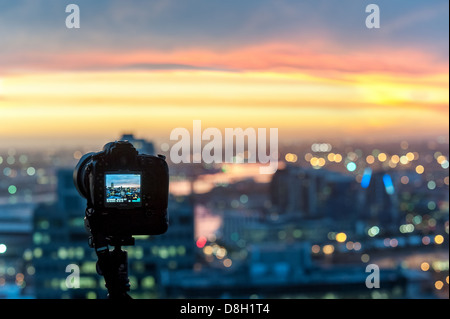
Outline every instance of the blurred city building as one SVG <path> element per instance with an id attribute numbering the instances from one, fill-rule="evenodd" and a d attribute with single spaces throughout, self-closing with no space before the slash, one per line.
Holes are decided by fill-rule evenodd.
<path id="1" fill-rule="evenodd" d="M 287 166 L 285 169 L 279 170 L 274 174 L 270 187 L 271 192 L 270 197 L 275 208 L 279 214 L 296 214 L 305 219 L 323 218 L 326 217 L 336 219 L 340 219 L 355 218 L 358 208 L 355 204 L 357 194 L 355 193 L 356 185 L 353 178 L 347 175 L 338 172 L 293 166 Z"/>
<path id="2" fill-rule="evenodd" d="M 368 186 L 364 187 L 361 187 L 361 204 L 363 208 L 361 211 L 361 217 L 362 219 L 371 223 L 381 225 L 390 229 L 398 229 L 400 221 L 399 208 L 398 191 L 394 185 L 392 178 L 388 173 L 382 172 L 377 172 L 368 177 L 371 181 L 367 181 Z"/>
<path id="3" fill-rule="evenodd" d="M 23 291 L 27 284 L 24 279 L 26 275 L 34 272 L 33 268 L 28 268 L 22 258 L 25 249 L 31 245 L 32 239 L 32 220 L 34 205 L 27 203 L 17 203 L 13 204 L 1 204 L 0 207 L 0 298 L 30 298 L 29 291 Z"/>
<path id="4" fill-rule="evenodd" d="M 162 271 L 162 286 L 168 298 L 261 298 L 366 298 L 418 298 L 423 296 L 423 287 L 425 282 L 430 280 L 430 276 L 417 270 L 397 269 L 381 269 L 380 274 L 380 281 L 384 284 L 378 289 L 367 289 L 366 280 L 368 275 L 364 266 L 356 264 L 343 266 L 335 265 L 321 266 L 314 263 L 310 256 L 310 247 L 307 242 L 298 242 L 293 244 L 266 243 L 249 247 L 249 255 L 245 262 L 236 267 L 229 269 L 211 268 L 192 270 Z"/>
<path id="5" fill-rule="evenodd" d="M 131 143 L 136 149 L 140 154 L 153 155 L 155 155 L 155 151 L 154 144 L 151 142 L 144 139 L 139 139 L 135 138 L 133 134 L 124 134 L 119 140 L 123 141 L 127 141 Z"/>

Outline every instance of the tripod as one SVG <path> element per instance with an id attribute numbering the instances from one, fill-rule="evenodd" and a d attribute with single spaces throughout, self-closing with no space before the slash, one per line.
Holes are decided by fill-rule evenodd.
<path id="1" fill-rule="evenodd" d="M 89 242 L 89 246 L 95 249 L 98 259 L 96 266 L 98 274 L 104 277 L 108 294 L 108 299 L 133 299 L 127 293 L 130 289 L 130 285 L 128 275 L 128 257 L 127 252 L 121 249 L 122 245 L 135 245 L 135 239 L 131 236 L 106 236 L 95 231 L 95 223 L 94 212 L 92 208 L 86 209 L 85 226 L 90 233 Z M 109 251 L 109 245 L 114 246 L 113 250 Z"/>

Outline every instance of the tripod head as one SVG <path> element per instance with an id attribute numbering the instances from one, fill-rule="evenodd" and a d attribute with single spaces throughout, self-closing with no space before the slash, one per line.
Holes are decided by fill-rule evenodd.
<path id="1" fill-rule="evenodd" d="M 128 269 L 127 252 L 121 249 L 120 246 L 115 246 L 115 250 L 104 249 L 100 251 L 96 250 L 98 258 L 97 267 L 97 274 L 104 276 L 107 289 L 108 289 L 108 299 L 131 299 L 127 292 L 130 290 L 130 285 L 128 275 Z"/>
<path id="2" fill-rule="evenodd" d="M 89 246 L 95 249 L 98 259 L 96 266 L 97 273 L 105 278 L 106 287 L 108 290 L 108 299 L 132 299 L 128 294 L 130 287 L 128 275 L 128 263 L 127 252 L 121 249 L 122 246 L 130 246 L 135 244 L 135 239 L 131 236 L 107 236 L 95 231 L 95 227 L 91 227 L 95 224 L 94 212 L 92 208 L 87 208 L 85 216 L 85 228 L 90 233 L 89 240 Z M 109 250 L 109 246 L 114 246 L 113 250 Z"/>

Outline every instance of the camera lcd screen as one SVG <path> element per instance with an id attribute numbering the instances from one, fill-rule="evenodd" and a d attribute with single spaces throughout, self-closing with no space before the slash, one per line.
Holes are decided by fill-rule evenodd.
<path id="1" fill-rule="evenodd" d="M 141 174 L 105 174 L 106 192 L 106 203 L 110 205 L 121 204 L 134 204 L 141 203 Z"/>

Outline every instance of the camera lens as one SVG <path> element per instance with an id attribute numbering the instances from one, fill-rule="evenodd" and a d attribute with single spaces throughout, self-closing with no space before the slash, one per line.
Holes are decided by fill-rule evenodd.
<path id="1" fill-rule="evenodd" d="M 91 153 L 85 154 L 79 161 L 74 171 L 73 178 L 75 187 L 82 197 L 83 196 L 84 198 L 88 198 L 88 193 L 89 193 L 86 173 L 86 169 L 87 165 L 91 159 L 92 155 L 96 154 L 92 151 Z"/>

